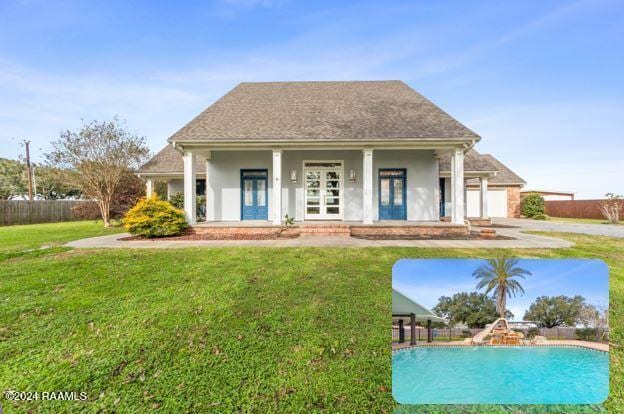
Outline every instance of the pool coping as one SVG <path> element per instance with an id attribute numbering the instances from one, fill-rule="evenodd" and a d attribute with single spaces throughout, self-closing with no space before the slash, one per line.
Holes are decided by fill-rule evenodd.
<path id="1" fill-rule="evenodd" d="M 534 344 L 506 345 L 475 344 L 469 343 L 425 343 L 413 345 L 407 344 L 403 346 L 392 345 L 392 353 L 408 349 L 427 347 L 452 348 L 479 347 L 496 347 L 500 348 L 523 347 L 574 347 L 609 353 L 609 345 L 604 343 L 598 343 L 585 341 L 571 340 L 551 340 L 546 343 Z"/>

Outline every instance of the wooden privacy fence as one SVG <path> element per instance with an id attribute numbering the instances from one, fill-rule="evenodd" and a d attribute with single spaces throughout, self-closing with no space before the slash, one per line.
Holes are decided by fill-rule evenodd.
<path id="1" fill-rule="evenodd" d="M 72 213 L 72 208 L 77 205 L 83 203 L 94 203 L 93 201 L 75 200 L 39 200 L 35 201 L 17 200 L 0 200 L 0 226 L 23 224 L 31 224 L 53 222 L 70 221 L 75 220 Z"/>
<path id="2" fill-rule="evenodd" d="M 433 340 L 443 341 L 460 340 L 466 338 L 470 338 L 482 331 L 482 329 L 468 328 L 464 329 L 460 328 L 433 328 Z M 539 328 L 539 335 L 543 336 L 551 340 L 572 340 L 577 339 L 577 327 L 556 327 L 554 328 Z M 427 331 L 421 327 L 417 327 L 416 332 L 417 341 L 426 341 L 427 337 Z M 395 342 L 399 340 L 399 328 L 396 326 L 392 326 L 392 340 Z M 602 339 L 604 334 L 604 330 L 598 328 L 596 332 L 596 340 Z M 405 325 L 405 338 L 409 342 L 410 334 L 410 327 Z M 529 330 L 525 328 L 523 329 L 516 329 L 527 335 Z"/>
<path id="3" fill-rule="evenodd" d="M 600 219 L 605 219 L 600 210 L 600 204 L 603 200 L 593 199 L 595 200 L 561 200 L 545 201 L 545 213 L 550 216 L 554 217 L 575 218 Z"/>

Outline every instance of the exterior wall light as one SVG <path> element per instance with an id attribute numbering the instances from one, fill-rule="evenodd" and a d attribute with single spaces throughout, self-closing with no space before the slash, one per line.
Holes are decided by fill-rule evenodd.
<path id="1" fill-rule="evenodd" d="M 291 170 L 290 173 L 290 179 L 292 183 L 296 183 L 297 181 L 297 171 L 295 170 Z"/>
<path id="2" fill-rule="evenodd" d="M 349 174 L 349 182 L 351 183 L 355 183 L 356 181 L 356 171 L 354 169 L 350 169 Z"/>

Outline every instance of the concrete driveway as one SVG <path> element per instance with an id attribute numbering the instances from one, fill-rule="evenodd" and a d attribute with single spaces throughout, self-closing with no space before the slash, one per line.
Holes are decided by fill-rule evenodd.
<path id="1" fill-rule="evenodd" d="M 506 225 L 519 226 L 522 230 L 535 231 L 546 231 L 570 233 L 575 233 L 613 237 L 620 238 L 624 238 L 624 225 L 597 224 L 575 223 L 569 223 L 557 221 L 545 221 L 526 219 L 493 218 L 493 223 Z"/>

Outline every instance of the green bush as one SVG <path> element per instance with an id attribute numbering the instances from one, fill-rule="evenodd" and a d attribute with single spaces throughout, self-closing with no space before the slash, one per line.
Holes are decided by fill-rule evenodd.
<path id="1" fill-rule="evenodd" d="M 545 208 L 544 201 L 543 197 L 538 194 L 532 193 L 523 197 L 521 201 L 521 212 L 523 216 L 527 217 L 532 218 L 536 216 L 545 214 Z"/>
<path id="2" fill-rule="evenodd" d="M 597 332 L 595 328 L 582 328 L 576 330 L 576 335 L 577 339 L 582 340 L 591 341 L 595 341 Z"/>
<path id="3" fill-rule="evenodd" d="M 527 339 L 532 339 L 540 335 L 540 331 L 539 329 L 535 327 L 532 327 L 528 329 L 526 336 Z"/>
<path id="4" fill-rule="evenodd" d="M 133 208 L 129 210 L 123 220 L 123 224 L 127 231 L 134 235 L 152 238 L 156 237 L 175 236 L 181 234 L 188 226 L 183 211 L 172 206 L 169 202 L 158 199 L 156 195 L 150 198 L 142 198 Z"/>
<path id="5" fill-rule="evenodd" d="M 197 221 L 205 221 L 205 206 L 206 199 L 204 195 L 196 195 L 196 209 Z M 173 195 L 169 198 L 169 203 L 180 210 L 184 210 L 184 196 L 182 192 L 178 192 Z"/>

